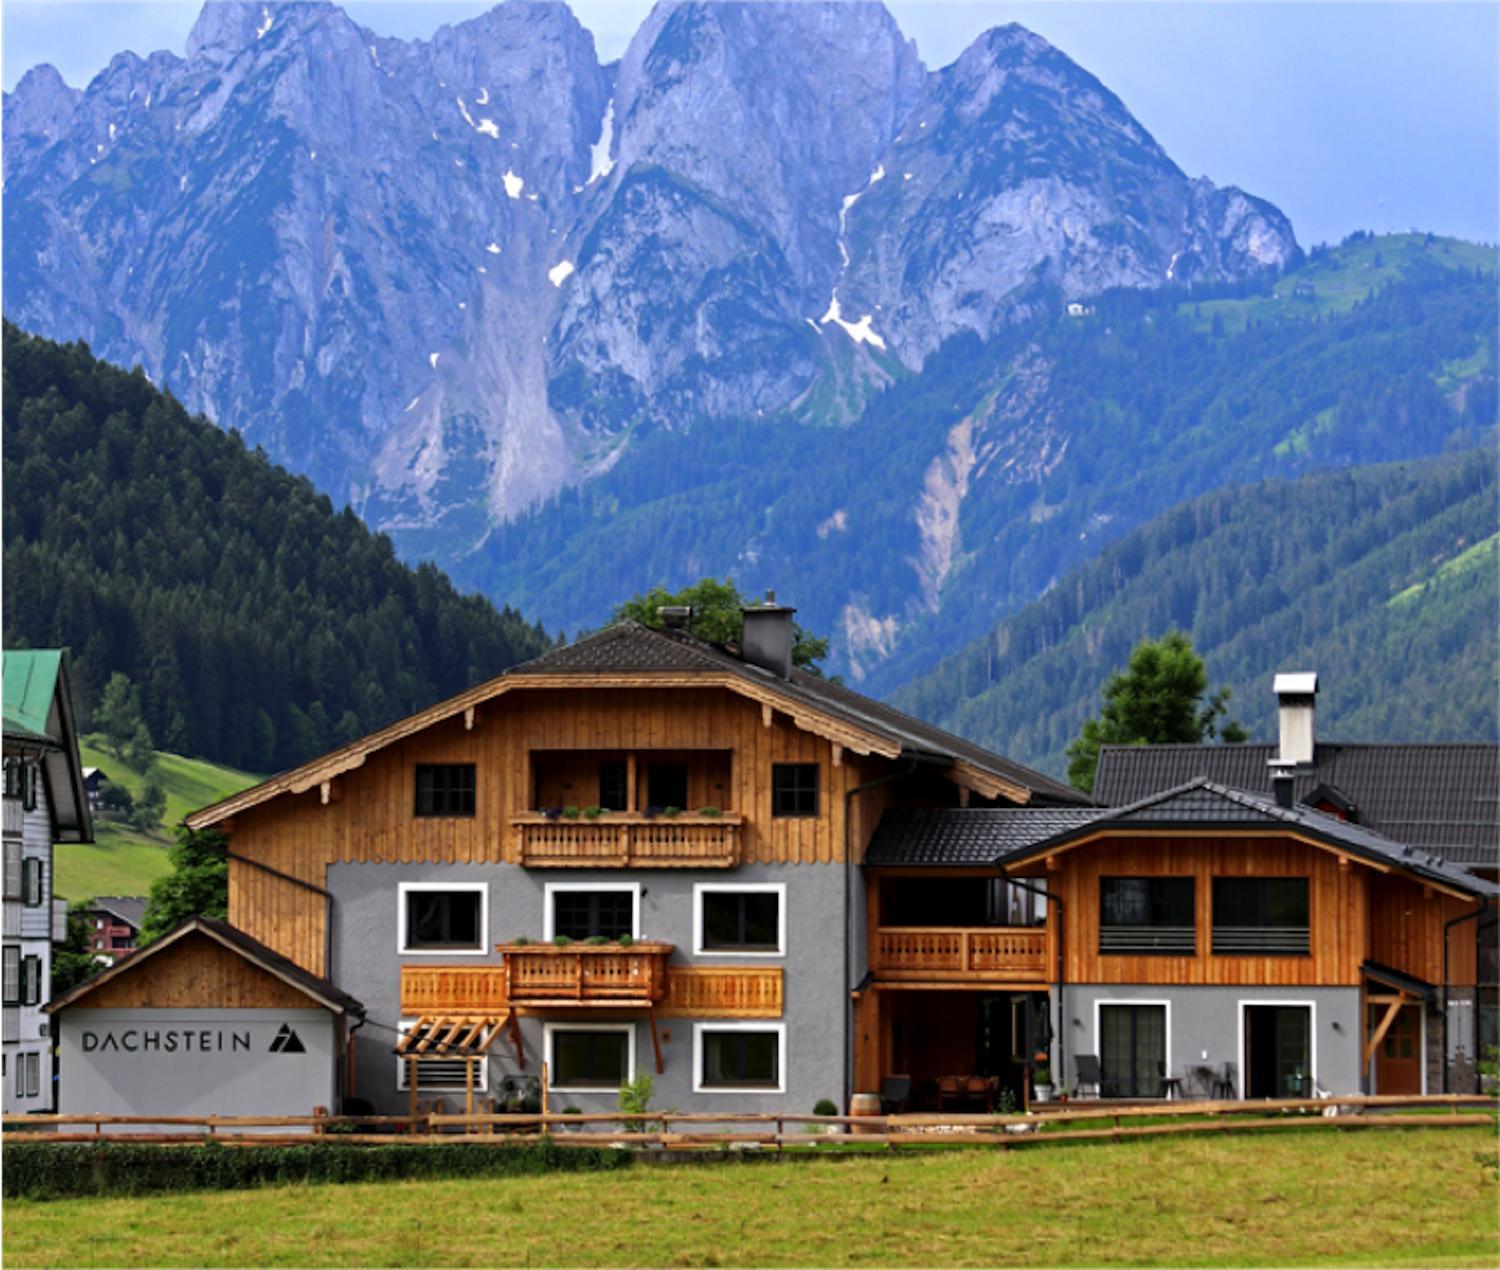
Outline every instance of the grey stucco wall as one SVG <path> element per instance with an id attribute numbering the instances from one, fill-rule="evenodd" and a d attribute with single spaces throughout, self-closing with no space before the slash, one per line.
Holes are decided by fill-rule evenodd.
<path id="1" fill-rule="evenodd" d="M 1360 994 L 1357 988 L 1288 988 L 1247 985 L 1202 987 L 1147 985 L 1066 985 L 1063 1014 L 1067 1045 L 1066 1082 L 1070 1088 L 1076 1081 L 1075 1059 L 1078 1053 L 1100 1055 L 1096 1005 L 1100 1002 L 1168 1003 L 1167 1042 L 1169 1073 L 1183 1079 L 1189 1066 L 1221 1067 L 1226 1061 L 1234 1064 L 1237 1082 L 1244 1082 L 1241 1024 L 1242 1003 L 1312 1003 L 1314 1007 L 1313 1076 L 1325 1091 L 1343 1094 L 1363 1092 L 1360 1058 Z M 1053 1066 L 1059 1059 L 1054 1047 Z"/>
<path id="2" fill-rule="evenodd" d="M 525 1068 L 519 1066 L 508 1038 L 497 1039 L 491 1048 L 487 1075 L 491 1092 L 505 1073 L 539 1074 L 545 1022 L 629 1023 L 634 1027 L 637 1071 L 654 1076 L 653 1107 L 687 1110 L 810 1110 L 818 1098 L 842 1099 L 847 995 L 844 991 L 842 865 L 747 865 L 731 870 L 527 870 L 515 865 L 345 864 L 330 866 L 327 884 L 335 899 L 333 979 L 366 1005 L 368 1024 L 357 1033 L 357 1094 L 380 1110 L 399 1114 L 409 1097 L 399 1089 L 394 1030 L 400 1022 L 399 984 L 401 964 L 501 964 L 493 945 L 521 936 L 543 938 L 546 884 L 633 883 L 641 885 L 640 936 L 674 944 L 673 965 L 780 966 L 784 975 L 785 1061 L 782 1092 L 693 1092 L 693 1023 L 713 1020 L 659 1019 L 665 1071 L 656 1074 L 649 1021 L 638 1012 L 560 1011 L 521 1020 Z M 774 883 L 786 884 L 786 957 L 693 956 L 694 884 Z M 488 954 L 401 955 L 398 943 L 399 883 L 483 882 L 488 894 Z M 575 1105 L 586 1111 L 614 1109 L 614 1091 L 557 1093 L 553 1106 Z"/>
<path id="3" fill-rule="evenodd" d="M 77 1007 L 59 1012 L 60 1111 L 128 1115 L 309 1115 L 315 1106 L 335 1108 L 337 1021 L 324 1009 L 94 1009 Z M 272 1045 L 284 1024 L 291 1028 L 304 1047 L 304 1053 L 273 1052 Z"/>

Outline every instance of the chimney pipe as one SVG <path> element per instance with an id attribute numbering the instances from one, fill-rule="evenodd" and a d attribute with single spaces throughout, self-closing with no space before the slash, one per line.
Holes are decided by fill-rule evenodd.
<path id="1" fill-rule="evenodd" d="M 1279 737 L 1279 754 L 1272 764 L 1279 767 L 1295 767 L 1313 764 L 1315 752 L 1315 732 L 1314 727 L 1315 699 L 1318 689 L 1317 676 L 1315 672 L 1278 673 L 1274 678 L 1273 689 L 1278 699 Z"/>
<path id="2" fill-rule="evenodd" d="M 793 628 L 794 607 L 777 605 L 774 591 L 767 590 L 764 603 L 747 605 L 742 609 L 743 619 L 742 656 L 744 661 L 768 671 L 784 679 L 790 679 L 792 670 Z"/>
<path id="3" fill-rule="evenodd" d="M 1276 802 L 1278 806 L 1284 809 L 1292 809 L 1294 801 L 1294 776 L 1289 769 L 1279 768 L 1273 771 L 1272 783 Z"/>

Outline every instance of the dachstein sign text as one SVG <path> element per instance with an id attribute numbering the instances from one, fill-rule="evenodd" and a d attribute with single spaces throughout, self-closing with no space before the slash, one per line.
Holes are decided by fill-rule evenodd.
<path id="1" fill-rule="evenodd" d="M 212 1053 L 250 1051 L 250 1031 L 214 1029 L 180 1029 L 129 1028 L 121 1030 L 83 1030 L 79 1039 L 83 1053 L 114 1052 Z"/>

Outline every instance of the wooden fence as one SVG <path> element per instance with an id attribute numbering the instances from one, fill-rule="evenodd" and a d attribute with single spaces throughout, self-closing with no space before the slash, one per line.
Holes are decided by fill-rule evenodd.
<path id="1" fill-rule="evenodd" d="M 1441 1095 L 1421 1097 L 1381 1096 L 1229 1102 L 1122 1104 L 1028 1114 L 909 1114 L 860 1117 L 718 1112 L 425 1114 L 414 1116 L 214 1116 L 6 1115 L 4 1141 L 93 1142 L 107 1139 L 170 1144 L 278 1145 L 324 1143 L 374 1144 L 458 1142 L 495 1146 L 548 1140 L 560 1146 L 659 1147 L 671 1150 L 757 1149 L 820 1145 L 849 1149 L 962 1146 L 1015 1147 L 1170 1135 L 1320 1128 L 1337 1129 L 1495 1127 L 1500 1101 L 1486 1096 Z M 1124 1124 L 1145 1117 L 1154 1123 Z"/>

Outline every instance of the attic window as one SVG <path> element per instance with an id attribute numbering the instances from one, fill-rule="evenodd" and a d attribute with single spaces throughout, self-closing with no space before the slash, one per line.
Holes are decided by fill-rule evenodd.
<path id="1" fill-rule="evenodd" d="M 474 816 L 476 806 L 475 787 L 475 764 L 417 764 L 415 771 L 415 815 L 420 816 Z"/>
<path id="2" fill-rule="evenodd" d="M 777 817 L 814 816 L 818 814 L 819 788 L 817 763 L 783 763 L 773 765 L 772 780 L 772 814 Z"/>

